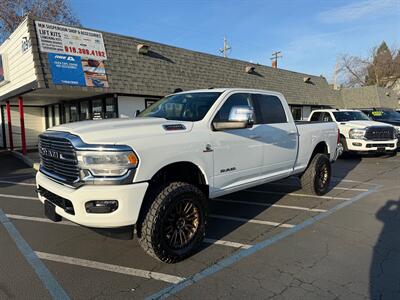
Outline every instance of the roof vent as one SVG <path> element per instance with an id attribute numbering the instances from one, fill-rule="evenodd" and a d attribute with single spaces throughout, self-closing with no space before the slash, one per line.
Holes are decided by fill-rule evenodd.
<path id="1" fill-rule="evenodd" d="M 304 83 L 312 83 L 311 78 L 309 77 L 304 77 L 303 79 Z"/>
<path id="2" fill-rule="evenodd" d="M 246 66 L 245 69 L 246 73 L 248 73 L 249 74 L 254 72 L 255 71 L 255 67 L 253 66 Z"/>
<path id="3" fill-rule="evenodd" d="M 145 44 L 138 44 L 137 47 L 137 52 L 140 54 L 144 54 L 142 55 L 148 54 L 150 46 Z"/>

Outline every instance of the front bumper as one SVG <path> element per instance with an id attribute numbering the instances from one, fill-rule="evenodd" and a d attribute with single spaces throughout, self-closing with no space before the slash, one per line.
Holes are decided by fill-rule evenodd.
<path id="1" fill-rule="evenodd" d="M 56 206 L 56 213 L 64 218 L 81 225 L 89 227 L 100 228 L 113 228 L 136 224 L 142 203 L 148 186 L 147 182 L 134 184 L 116 185 L 85 185 L 76 189 L 71 187 L 65 186 L 50 179 L 45 175 L 38 171 L 36 177 L 37 187 L 43 188 L 50 192 L 71 202 L 74 210 L 74 214 L 67 213 L 61 206 Z M 85 203 L 94 200 L 118 200 L 118 209 L 110 213 L 87 213 L 85 207 Z M 44 203 L 46 199 L 38 193 L 39 200 Z"/>
<path id="2" fill-rule="evenodd" d="M 398 141 L 397 139 L 385 141 L 378 141 L 351 139 L 347 139 L 346 141 L 347 145 L 347 149 L 350 151 L 365 152 L 373 152 L 381 150 L 388 151 L 393 151 L 397 149 L 397 145 Z"/>

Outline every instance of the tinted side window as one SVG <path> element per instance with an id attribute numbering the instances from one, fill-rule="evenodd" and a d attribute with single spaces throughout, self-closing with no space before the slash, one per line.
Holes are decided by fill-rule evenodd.
<path id="1" fill-rule="evenodd" d="M 269 95 L 257 94 L 253 94 L 253 101 L 256 117 L 256 123 L 259 124 L 287 123 L 287 119 L 285 111 L 281 102 L 279 98 L 275 96 Z"/>
<path id="2" fill-rule="evenodd" d="M 312 121 L 320 121 L 322 113 L 320 112 L 314 112 L 312 115 L 311 119 L 309 120 Z"/>
<path id="3" fill-rule="evenodd" d="M 220 109 L 216 115 L 214 119 L 214 121 L 220 122 L 224 122 L 229 120 L 229 116 L 231 109 L 235 106 L 250 106 L 250 94 L 244 93 L 238 93 L 230 96 L 225 102 Z"/>
<path id="4" fill-rule="evenodd" d="M 322 121 L 325 122 L 331 122 L 332 120 L 332 119 L 329 113 L 326 112 L 322 114 Z"/>

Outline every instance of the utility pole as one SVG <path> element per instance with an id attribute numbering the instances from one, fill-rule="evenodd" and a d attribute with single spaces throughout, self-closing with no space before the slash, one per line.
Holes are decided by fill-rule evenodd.
<path id="1" fill-rule="evenodd" d="M 278 58 L 282 58 L 283 56 L 281 55 L 281 51 L 276 51 L 272 53 L 272 57 L 270 58 L 272 61 L 272 66 L 273 68 L 277 68 L 278 66 Z"/>
<path id="2" fill-rule="evenodd" d="M 226 59 L 228 52 L 229 50 L 230 52 L 231 48 L 228 43 L 227 40 L 226 35 L 224 38 L 224 44 L 223 48 L 219 50 L 223 55 Z"/>

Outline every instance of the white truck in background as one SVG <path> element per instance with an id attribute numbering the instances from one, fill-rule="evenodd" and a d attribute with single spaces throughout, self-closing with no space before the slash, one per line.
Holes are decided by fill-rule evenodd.
<path id="1" fill-rule="evenodd" d="M 359 110 L 341 109 L 323 109 L 312 111 L 309 120 L 313 122 L 317 121 L 324 122 L 334 122 L 338 125 L 340 132 L 340 141 L 338 145 L 339 150 L 341 153 L 350 152 L 382 152 L 397 153 L 397 132 L 395 127 L 391 125 L 371 120 L 368 116 Z"/>
<path id="2" fill-rule="evenodd" d="M 276 92 L 246 89 L 210 89 L 178 93 L 165 97 L 142 112 L 137 118 L 88 121 L 66 124 L 51 128 L 40 136 L 39 149 L 41 160 L 40 169 L 36 176 L 39 199 L 44 203 L 45 214 L 55 222 L 64 218 L 81 225 L 96 228 L 114 228 L 135 225 L 139 242 L 145 251 L 157 259 L 169 263 L 177 262 L 191 255 L 199 246 L 205 235 L 208 199 L 213 198 L 294 175 L 299 176 L 304 189 L 313 194 L 322 195 L 328 191 L 331 177 L 331 164 L 337 157 L 338 128 L 334 122 L 305 122 L 295 123 L 283 95 Z"/>

